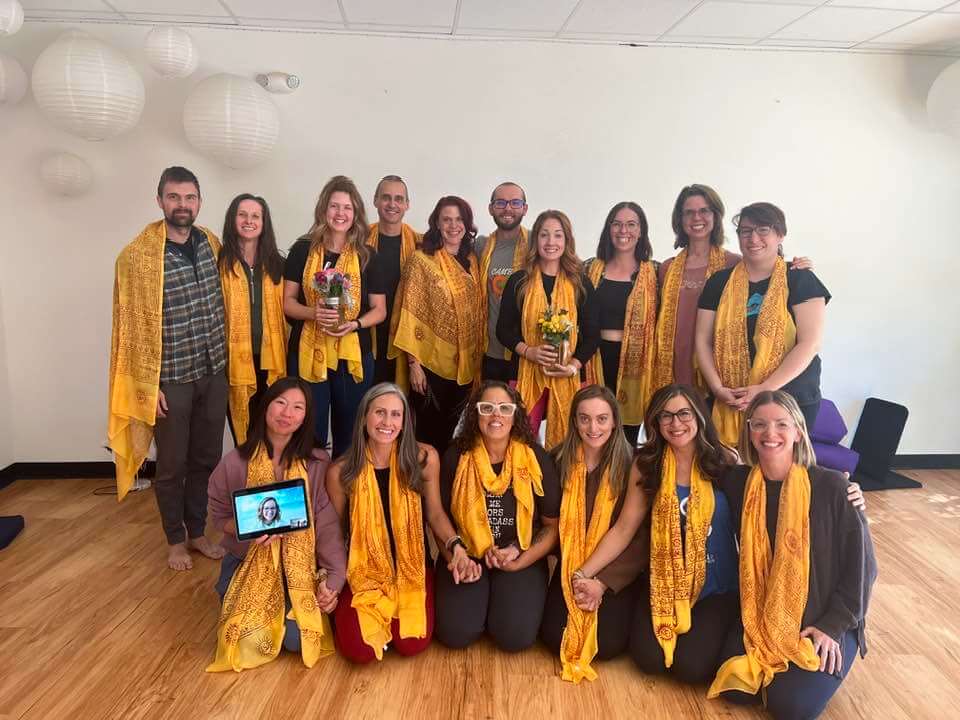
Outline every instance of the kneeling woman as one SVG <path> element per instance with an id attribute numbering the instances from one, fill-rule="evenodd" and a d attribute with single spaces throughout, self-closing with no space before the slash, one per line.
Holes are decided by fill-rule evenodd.
<path id="1" fill-rule="evenodd" d="M 866 653 L 864 626 L 870 591 L 877 572 L 872 542 L 865 517 L 847 501 L 847 482 L 840 473 L 816 466 L 803 415 L 794 398 L 784 391 L 760 392 L 748 407 L 741 437 L 741 453 L 750 467 L 739 466 L 729 470 L 719 482 L 731 503 L 735 518 L 739 516 L 741 623 L 730 632 L 724 654 L 729 658 L 719 669 L 707 695 L 742 703 L 761 702 L 761 689 L 767 709 L 777 718 L 817 718 L 844 679 L 858 653 Z"/>
<path id="2" fill-rule="evenodd" d="M 561 491 L 553 460 L 534 440 L 519 393 L 500 381 L 487 381 L 474 393 L 464 415 L 463 429 L 443 458 L 440 474 L 440 492 L 433 502 L 442 501 L 443 510 L 454 519 L 459 534 L 451 538 L 449 545 L 465 544 L 469 556 L 478 560 L 480 572 L 476 580 L 466 582 L 447 567 L 447 561 L 441 556 L 437 564 L 437 637 L 445 646 L 458 648 L 469 645 L 487 631 L 499 648 L 515 652 L 534 645 L 541 622 L 549 577 L 546 556 L 556 544 Z"/>
<path id="3" fill-rule="evenodd" d="M 323 450 L 313 450 L 313 411 L 309 386 L 298 378 L 282 378 L 266 389 L 261 403 L 257 406 L 246 441 L 223 458 L 210 476 L 208 490 L 210 523 L 223 532 L 221 543 L 226 551 L 216 589 L 222 600 L 216 658 L 207 671 L 241 670 L 258 666 L 276 658 L 281 646 L 300 654 L 309 668 L 321 657 L 333 652 L 333 636 L 325 613 L 333 612 L 344 580 L 345 554 L 337 516 L 323 485 L 329 457 Z M 231 493 L 242 488 L 268 484 L 290 478 L 306 479 L 312 523 L 310 528 L 278 535 L 265 535 L 252 542 L 238 542 Z M 294 618 L 284 620 L 291 607 Z"/>
<path id="4" fill-rule="evenodd" d="M 428 568 L 429 549 L 426 544 L 421 493 L 428 478 L 435 482 L 440 463 L 432 447 L 416 443 L 406 397 L 396 385 L 384 383 L 372 387 L 363 397 L 357 410 L 352 443 L 345 454 L 331 465 L 327 473 L 326 487 L 336 512 L 344 522 L 348 541 L 347 585 L 340 598 L 335 617 L 337 644 L 342 655 L 356 664 L 379 660 L 388 644 L 403 656 L 418 654 L 428 646 L 433 630 L 433 575 Z"/>
<path id="5" fill-rule="evenodd" d="M 729 629 L 738 617 L 737 558 L 733 522 L 727 499 L 714 484 L 736 460 L 735 452 L 720 443 L 705 403 L 697 391 L 687 385 L 668 385 L 654 394 L 643 421 L 648 436 L 632 466 L 623 510 L 617 521 L 579 572 L 590 579 L 624 550 L 650 512 L 650 549 L 649 592 L 640 593 L 630 636 L 630 654 L 641 670 L 652 674 L 668 672 L 682 682 L 699 683 L 711 680 L 720 664 L 720 655 Z M 585 581 L 574 580 L 575 589 Z"/>
<path id="6" fill-rule="evenodd" d="M 596 577 L 585 581 L 576 591 L 572 584 L 574 573 L 594 551 L 603 536 L 615 522 L 622 509 L 631 460 L 631 450 L 625 437 L 618 405 L 611 391 L 603 386 L 592 385 L 579 390 L 573 398 L 567 433 L 563 441 L 553 452 L 563 487 L 559 524 L 560 540 L 560 560 L 549 589 L 541 633 L 543 642 L 561 657 L 563 679 L 579 683 L 582 678 L 595 679 L 596 673 L 591 666 L 592 658 L 606 659 L 614 657 L 626 649 L 630 625 L 639 585 L 637 578 L 648 562 L 647 542 L 642 531 L 636 535 L 632 544 Z"/>

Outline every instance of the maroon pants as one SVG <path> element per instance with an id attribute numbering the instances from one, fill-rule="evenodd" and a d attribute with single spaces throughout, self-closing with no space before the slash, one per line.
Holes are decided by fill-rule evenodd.
<path id="1" fill-rule="evenodd" d="M 334 612 L 336 644 L 341 655 L 351 662 L 358 664 L 367 664 L 376 658 L 374 650 L 364 642 L 361 634 L 357 612 L 352 606 L 352 593 L 349 585 L 345 584 L 339 598 L 338 604 Z M 391 624 L 391 632 L 393 639 L 390 645 L 400 656 L 413 656 L 425 650 L 431 641 L 434 627 L 434 578 L 432 569 L 426 569 L 426 636 L 422 638 L 401 638 L 398 619 L 394 618 Z"/>

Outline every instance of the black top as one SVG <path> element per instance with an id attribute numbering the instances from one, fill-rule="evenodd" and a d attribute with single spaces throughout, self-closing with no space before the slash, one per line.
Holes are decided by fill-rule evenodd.
<path id="1" fill-rule="evenodd" d="M 577 304 L 578 328 L 578 342 L 573 356 L 583 365 L 595 354 L 599 345 L 600 333 L 600 308 L 593 285 L 586 275 L 581 275 L 583 290 Z M 523 339 L 522 332 L 522 310 L 517 301 L 517 285 L 526 278 L 526 271 L 520 270 L 510 276 L 503 291 L 496 331 L 497 337 L 501 344 L 512 352 Z M 549 303 L 550 301 L 556 277 L 541 273 L 543 287 Z"/>
<path id="2" fill-rule="evenodd" d="M 168 239 L 165 242 L 165 250 L 173 252 L 183 257 L 192 265 L 196 266 L 196 258 L 195 235 L 199 232 L 192 228 L 190 234 L 184 243 L 177 243 Z"/>
<path id="3" fill-rule="evenodd" d="M 378 243 L 378 253 L 382 284 L 386 297 L 386 317 L 377 333 L 376 340 L 377 358 L 386 358 L 390 326 L 394 301 L 401 274 L 401 253 L 402 235 L 386 235 L 380 232 Z"/>
<path id="4" fill-rule="evenodd" d="M 251 339 L 252 352 L 255 357 L 259 357 L 262 345 L 263 321 L 262 299 L 263 277 L 265 271 L 261 265 L 251 269 L 244 261 L 238 261 L 247 278 L 250 301 Z"/>
<path id="5" fill-rule="evenodd" d="M 497 547 L 505 547 L 518 540 L 516 521 L 517 502 L 511 485 L 500 497 L 485 492 L 488 518 L 494 542 Z M 561 490 L 559 478 L 555 465 L 549 454 L 536 444 L 533 448 L 543 476 L 543 496 L 534 495 L 535 515 L 533 525 L 535 534 L 540 525 L 539 517 L 559 518 L 561 499 Z M 441 461 L 440 480 L 441 497 L 444 510 L 453 522 L 451 510 L 453 485 L 461 454 L 458 448 L 454 445 L 445 452 Z M 495 474 L 499 475 L 502 468 L 502 463 L 490 464 Z"/>
<path id="6" fill-rule="evenodd" d="M 788 294 L 787 306 L 791 316 L 795 320 L 794 306 L 811 299 L 822 297 L 827 304 L 831 298 L 830 293 L 812 271 L 787 269 Z M 783 386 L 783 390 L 791 394 L 801 406 L 820 401 L 820 388 L 821 360 L 816 354 L 808 366 L 795 378 Z M 746 309 L 747 330 L 750 358 L 752 363 L 756 353 L 754 338 L 759 313 L 770 282 L 770 278 L 757 282 L 750 282 Z M 698 308 L 715 311 L 718 309 L 722 294 L 734 268 L 728 268 L 717 272 L 707 280 L 698 303 Z"/>
<path id="7" fill-rule="evenodd" d="M 634 281 L 618 281 L 602 278 L 596 290 L 596 295 L 600 313 L 600 330 L 624 330 L 626 307 L 634 285 Z"/>
<path id="8" fill-rule="evenodd" d="M 379 255 L 376 251 L 370 248 L 371 255 L 366 267 L 361 270 L 361 281 L 360 294 L 361 304 L 359 316 L 370 310 L 369 295 L 378 294 L 386 294 L 382 266 Z M 284 269 L 284 279 L 299 284 L 298 301 L 302 304 L 307 305 L 303 289 L 303 275 L 311 244 L 310 238 L 301 238 L 294 243 L 286 259 Z M 291 330 L 288 346 L 288 357 L 298 358 L 300 338 L 304 321 L 288 318 L 291 326 Z M 362 355 L 373 351 L 369 327 L 364 327 L 357 331 Z M 338 261 L 340 254 L 326 251 L 324 255 L 324 261 L 332 266 Z"/>

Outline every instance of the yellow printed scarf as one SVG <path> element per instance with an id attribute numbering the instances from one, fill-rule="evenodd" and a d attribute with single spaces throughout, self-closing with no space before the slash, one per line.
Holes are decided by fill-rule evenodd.
<path id="1" fill-rule="evenodd" d="M 284 612 L 284 580 L 292 609 L 286 617 L 296 621 L 300 633 L 302 661 L 309 668 L 320 658 L 334 653 L 334 642 L 328 618 L 318 607 L 316 595 L 317 576 L 314 526 L 283 534 L 280 541 L 262 547 L 251 542 L 242 564 L 231 580 L 220 612 L 215 660 L 206 668 L 206 672 L 237 671 L 257 667 L 275 659 L 279 653 L 286 630 Z M 247 488 L 275 482 L 273 466 L 264 446 L 260 444 L 248 465 Z M 309 478 L 303 461 L 296 461 L 285 473 L 286 478 L 304 478 L 307 482 L 308 512 L 312 513 L 310 505 Z"/>
<path id="2" fill-rule="evenodd" d="M 562 679 L 576 683 L 584 679 L 595 680 L 598 674 L 590 665 L 598 650 L 597 634 L 598 612 L 584 612 L 577 606 L 573 596 L 572 575 L 594 551 L 609 528 L 617 499 L 611 488 L 608 468 L 603 472 L 588 525 L 585 506 L 587 471 L 582 448 L 578 450 L 576 463 L 571 469 L 562 498 L 559 525 L 561 549 L 561 581 L 568 617 L 561 644 Z"/>
<path id="3" fill-rule="evenodd" d="M 567 377 L 549 377 L 544 374 L 542 366 L 521 357 L 519 363 L 517 388 L 527 409 L 533 408 L 545 390 L 550 390 L 546 415 L 546 447 L 550 448 L 560 443 L 566 434 L 569 409 L 580 382 L 579 376 Z M 527 279 L 521 316 L 522 336 L 527 345 L 536 346 L 544 342 L 538 323 L 548 306 L 540 269 L 536 267 Z M 578 336 L 578 313 L 574 286 L 562 271 L 557 274 L 552 294 L 552 306 L 556 309 L 566 309 L 573 325 L 569 345 L 570 353 L 575 352 Z"/>
<path id="4" fill-rule="evenodd" d="M 307 382 L 322 382 L 327 380 L 328 370 L 336 370 L 340 360 L 346 360 L 348 370 L 357 382 L 363 382 L 363 371 L 360 344 L 357 331 L 338 338 L 322 333 L 316 322 L 304 320 L 299 347 L 299 374 Z M 351 286 L 349 292 L 351 306 L 344 311 L 345 321 L 355 321 L 360 312 L 361 298 L 361 272 L 359 255 L 355 249 L 348 244 L 343 249 L 334 267 L 350 278 Z M 307 306 L 311 308 L 324 301 L 314 287 L 315 274 L 324 269 L 325 248 L 322 243 L 314 242 L 310 249 L 302 280 L 302 287 Z"/>
<path id="5" fill-rule="evenodd" d="M 676 257 L 666 272 L 661 294 L 659 315 L 656 325 L 653 378 L 650 395 L 661 388 L 674 382 L 674 356 L 678 306 L 688 252 L 685 247 Z M 725 254 L 722 248 L 711 245 L 705 279 L 724 268 L 726 263 Z M 695 383 L 702 389 L 707 389 L 696 365 L 696 358 L 694 357 Z"/>
<path id="6" fill-rule="evenodd" d="M 761 383 L 775 371 L 796 342 L 796 327 L 788 309 L 787 264 L 782 258 L 778 257 L 759 313 L 754 334 L 756 353 L 751 367 L 747 333 L 746 310 L 749 291 L 749 281 L 745 265 L 742 261 L 734 268 L 725 287 L 716 313 L 714 335 L 714 358 L 724 387 L 737 388 Z M 737 446 L 743 414 L 721 402 L 715 402 L 712 414 L 722 441 L 730 446 Z"/>
<path id="7" fill-rule="evenodd" d="M 389 510 L 397 556 L 394 562 L 373 462 L 369 455 L 362 472 L 354 481 L 350 504 L 350 537 L 347 579 L 353 595 L 352 606 L 357 612 L 362 638 L 373 649 L 378 659 L 382 659 L 383 648 L 392 640 L 391 623 L 393 618 L 399 618 L 399 633 L 402 638 L 421 638 L 426 636 L 426 573 L 421 496 L 401 483 L 395 448 L 390 459 Z"/>
<path id="8" fill-rule="evenodd" d="M 161 367 L 162 317 L 164 278 L 164 250 L 166 239 L 165 220 L 160 220 L 147 225 L 135 239 L 122 250 L 116 261 L 113 297 L 112 332 L 109 375 L 108 424 L 108 444 L 114 453 L 118 501 L 122 501 L 132 486 L 137 472 L 146 458 L 153 438 Z M 221 246 L 219 240 L 210 230 L 197 226 L 206 237 L 216 258 Z"/>
<path id="9" fill-rule="evenodd" d="M 413 357 L 433 373 L 462 385 L 473 383 L 479 371 L 479 339 L 481 286 L 476 258 L 471 254 L 467 272 L 452 255 L 440 248 L 431 256 L 418 250 L 404 267 L 397 293 L 391 324 L 390 358 L 397 357 L 401 351 Z"/>
<path id="10" fill-rule="evenodd" d="M 256 391 L 257 383 L 252 350 L 249 285 L 246 273 L 236 261 L 232 269 L 220 271 L 225 310 L 225 326 L 227 341 L 227 372 L 229 387 L 229 410 L 238 445 L 245 442 L 249 425 L 249 401 Z M 260 352 L 261 369 L 268 371 L 267 384 L 271 385 L 286 374 L 287 327 L 283 309 L 282 281 L 276 282 L 260 267 L 253 271 L 262 273 L 262 338 Z"/>
<path id="11" fill-rule="evenodd" d="M 641 425 L 651 393 L 651 383 L 654 361 L 654 336 L 657 314 L 657 278 L 653 263 L 648 261 L 641 263 L 632 289 L 627 301 L 621 346 L 619 368 L 616 386 L 624 424 L 629 425 Z M 587 383 L 601 385 L 606 384 L 599 349 L 587 364 Z M 599 286 L 605 269 L 605 262 L 595 258 L 590 264 L 588 274 L 595 288 Z"/>
<path id="12" fill-rule="evenodd" d="M 711 482 L 703 477 L 695 461 L 691 470 L 689 499 L 687 505 L 685 543 L 680 524 L 680 509 L 677 492 L 676 459 L 672 449 L 668 446 L 664 453 L 660 485 L 653 504 L 651 531 L 650 570 L 650 603 L 654 634 L 663 651 L 665 668 L 671 667 L 678 635 L 688 632 L 691 625 L 691 610 L 698 598 L 706 577 L 706 545 L 715 505 L 714 490 Z"/>
<path id="13" fill-rule="evenodd" d="M 451 508 L 454 519 L 463 537 L 468 554 L 480 559 L 494 544 L 487 514 L 485 493 L 501 496 L 512 486 L 517 503 L 516 515 L 517 535 L 521 549 L 526 550 L 531 543 L 534 513 L 534 495 L 543 496 L 542 472 L 532 447 L 515 439 L 511 439 L 506 452 L 500 474 L 494 475 L 488 453 L 482 441 L 478 440 L 473 450 L 462 455 L 459 460 L 453 485 Z"/>
<path id="14" fill-rule="evenodd" d="M 708 692 L 709 699 L 724 691 L 733 690 L 753 694 L 768 686 L 776 673 L 786 671 L 790 662 L 807 671 L 818 671 L 820 662 L 810 639 L 799 636 L 808 594 L 810 542 L 809 529 L 810 481 L 807 468 L 793 464 L 781 490 L 775 544 L 771 552 L 766 519 L 766 493 L 765 482 L 760 466 L 755 466 L 746 481 L 740 536 L 740 597 L 746 654 L 728 659 L 720 668 Z"/>
<path id="15" fill-rule="evenodd" d="M 498 230 L 494 230 L 488 237 L 482 257 L 480 259 L 480 277 L 482 297 L 482 335 L 480 344 L 481 352 L 485 353 L 488 347 L 489 339 L 488 334 L 489 314 L 489 290 L 488 286 L 490 266 L 498 237 Z M 521 226 L 519 230 L 519 236 L 516 243 L 512 260 L 512 270 L 515 272 L 523 266 L 528 249 L 528 230 Z M 508 361 L 511 357 L 510 350 L 506 349 L 504 355 Z"/>

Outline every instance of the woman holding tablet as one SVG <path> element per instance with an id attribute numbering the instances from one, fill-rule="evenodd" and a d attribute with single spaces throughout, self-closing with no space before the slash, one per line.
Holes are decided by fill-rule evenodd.
<path id="1" fill-rule="evenodd" d="M 298 378 L 286 377 L 268 387 L 253 417 L 246 441 L 222 459 L 209 479 L 208 495 L 210 522 L 224 533 L 221 543 L 226 551 L 216 589 L 223 602 L 220 615 L 216 658 L 207 671 L 241 670 L 256 667 L 274 659 L 282 646 L 293 652 L 300 652 L 307 667 L 333 651 L 333 636 L 325 613 L 333 612 L 344 580 L 346 560 L 336 513 L 327 496 L 323 480 L 330 456 L 322 450 L 313 450 L 313 411 L 309 386 Z M 265 534 L 251 542 L 239 541 L 232 499 L 236 491 L 298 478 L 305 482 L 311 519 L 309 527 L 281 534 Z M 294 618 L 284 620 L 292 607 Z"/>

